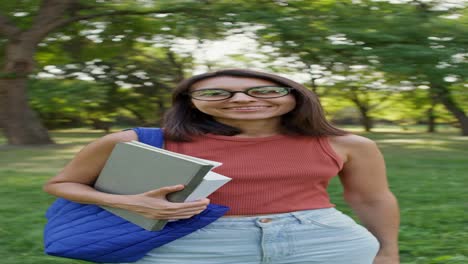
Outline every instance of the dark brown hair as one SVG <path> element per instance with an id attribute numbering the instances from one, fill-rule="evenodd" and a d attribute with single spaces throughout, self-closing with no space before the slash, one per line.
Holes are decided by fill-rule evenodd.
<path id="1" fill-rule="evenodd" d="M 227 69 L 196 75 L 188 78 L 179 83 L 173 92 L 172 99 L 173 106 L 166 113 L 163 119 L 163 125 L 166 137 L 172 140 L 179 141 L 189 141 L 192 136 L 200 135 L 208 133 L 232 136 L 242 132 L 240 129 L 220 123 L 215 120 L 210 116 L 194 108 L 191 102 L 191 98 L 187 94 L 193 84 L 201 80 L 221 76 L 252 78 L 267 80 L 282 86 L 293 88 L 291 94 L 295 97 L 296 105 L 293 110 L 282 116 L 282 134 L 299 135 L 320 137 L 321 136 L 336 136 L 348 134 L 346 131 L 336 128 L 329 123 L 326 119 L 321 105 L 316 95 L 302 85 L 286 78 L 272 74 L 257 71 L 241 69 Z"/>

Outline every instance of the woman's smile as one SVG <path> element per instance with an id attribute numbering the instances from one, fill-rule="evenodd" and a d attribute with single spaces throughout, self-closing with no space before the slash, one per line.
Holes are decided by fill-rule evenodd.
<path id="1" fill-rule="evenodd" d="M 263 110 L 272 107 L 270 106 L 237 106 L 233 107 L 226 107 L 222 109 L 224 109 L 234 111 L 250 112 L 253 111 Z"/>

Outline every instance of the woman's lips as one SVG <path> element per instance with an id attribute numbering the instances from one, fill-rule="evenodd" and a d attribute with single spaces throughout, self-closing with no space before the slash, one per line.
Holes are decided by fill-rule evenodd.
<path id="1" fill-rule="evenodd" d="M 237 107 L 227 107 L 223 109 L 234 110 L 255 110 L 268 108 L 271 106 L 244 106 L 240 107 L 241 106 Z"/>

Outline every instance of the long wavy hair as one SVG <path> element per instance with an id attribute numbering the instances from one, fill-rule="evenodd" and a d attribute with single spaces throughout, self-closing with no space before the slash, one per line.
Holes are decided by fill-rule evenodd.
<path id="1" fill-rule="evenodd" d="M 243 132 L 238 128 L 226 125 L 218 122 L 211 116 L 201 112 L 194 107 L 187 93 L 196 82 L 206 79 L 222 76 L 253 78 L 270 81 L 282 86 L 293 88 L 290 93 L 295 97 L 296 103 L 295 109 L 283 115 L 281 119 L 281 133 L 288 135 L 297 135 L 318 137 L 327 136 L 338 136 L 348 134 L 348 132 L 335 127 L 326 120 L 323 109 L 316 94 L 306 88 L 302 85 L 289 79 L 273 74 L 251 70 L 241 69 L 227 69 L 195 75 L 180 82 L 172 93 L 172 106 L 165 114 L 163 118 L 163 126 L 166 138 L 176 141 L 190 141 L 191 137 L 202 135 L 207 133 L 232 136 Z"/>

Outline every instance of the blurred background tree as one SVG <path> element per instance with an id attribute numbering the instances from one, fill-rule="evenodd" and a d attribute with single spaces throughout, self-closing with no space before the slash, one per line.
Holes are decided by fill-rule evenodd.
<path id="1" fill-rule="evenodd" d="M 44 0 L 42 1 L 32 1 L 4 2 L 0 3 L 0 34 L 4 37 L 0 44 L 3 51 L 1 56 L 3 63 L 0 74 L 0 123 L 9 144 L 46 144 L 52 142 L 45 128 L 34 110 L 30 107 L 27 97 L 27 81 L 31 75 L 35 75 L 43 67 L 53 65 L 68 65 L 77 62 L 85 63 L 96 59 L 105 60 L 161 42 L 166 43 L 175 37 L 193 37 L 207 39 L 219 36 L 216 23 L 210 23 L 216 18 L 210 16 L 206 5 L 201 1 L 113 1 Z M 93 80 L 90 76 L 81 73 L 81 79 Z M 119 89 L 109 89 L 110 94 Z M 108 111 L 115 110 L 111 107 Z"/>
<path id="2" fill-rule="evenodd" d="M 418 0 L 343 0 L 339 1 L 275 0 L 164 1 L 130 0 L 123 1 L 75 0 L 22 1 L 0 3 L 0 57 L 2 67 L 0 73 L 0 124 L 9 144 L 51 144 L 48 129 L 86 125 L 108 131 L 113 125 L 157 125 L 162 114 L 170 105 L 170 92 L 175 85 L 185 77 L 195 73 L 222 68 L 244 67 L 274 72 L 296 79 L 318 94 L 326 108 L 329 118 L 340 124 L 359 124 L 368 132 L 378 123 L 394 124 L 404 128 L 416 124 L 425 124 L 428 132 L 436 132 L 436 122 L 450 124 L 459 128 L 462 135 L 468 136 L 468 79 L 468 23 L 466 1 Z"/>
<path id="3" fill-rule="evenodd" d="M 453 95 L 460 93 L 460 86 L 467 94 L 468 60 L 468 23 L 466 1 L 374 1 L 370 0 L 348 1 L 297 1 L 281 1 L 283 8 L 271 8 L 277 15 L 263 16 L 256 20 L 266 26 L 257 32 L 262 43 L 273 46 L 283 55 L 295 55 L 304 66 L 304 72 L 310 72 L 313 78 L 318 74 L 323 83 L 329 84 L 334 82 L 322 77 L 328 70 L 328 76 L 340 76 L 344 69 L 352 67 L 371 68 L 385 73 L 379 82 L 398 81 L 402 89 L 427 89 L 427 103 L 432 106 L 441 104 L 452 114 L 462 131 L 462 135 L 468 136 L 468 118 L 464 104 Z M 369 121 L 368 114 L 364 114 L 368 108 L 357 102 L 356 97 L 348 94 L 351 101 L 355 102 L 362 115 L 363 124 L 368 131 L 372 126 Z M 429 126 L 434 126 L 434 107 L 428 107 L 427 118 Z M 375 79 L 365 84 L 361 78 L 358 90 L 375 85 Z M 350 86 L 355 86 L 355 82 L 349 82 L 346 78 L 342 80 Z M 317 72 L 317 65 L 324 70 Z M 349 91 L 357 88 L 348 86 Z"/>

